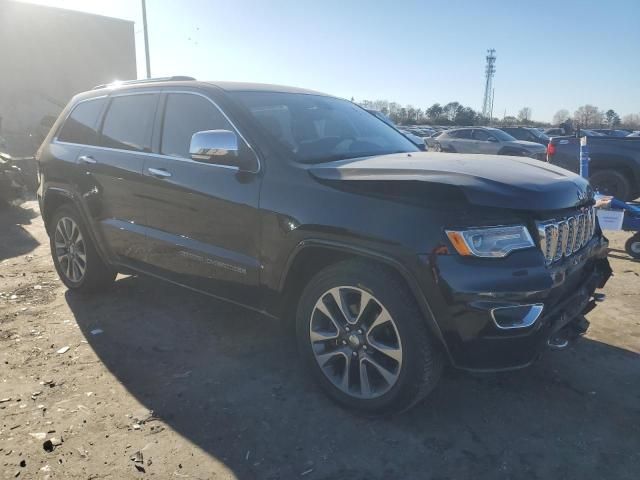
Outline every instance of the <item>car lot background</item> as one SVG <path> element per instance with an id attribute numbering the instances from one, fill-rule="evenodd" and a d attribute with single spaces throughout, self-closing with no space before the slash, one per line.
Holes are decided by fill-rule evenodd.
<path id="1" fill-rule="evenodd" d="M 590 478 L 636 479 L 640 466 L 640 267 L 622 249 L 628 233 L 611 233 L 611 261 L 615 274 L 606 287 L 607 301 L 588 316 L 592 325 L 587 337 L 566 352 L 549 352 L 530 369 L 502 374 L 476 376 L 450 370 L 432 396 L 409 413 L 392 419 L 366 419 L 335 406 L 320 392 L 298 361 L 289 329 L 276 322 L 232 306 L 151 279 L 121 276 L 114 289 L 102 296 L 84 297 L 67 292 L 56 276 L 50 259 L 48 240 L 34 200 L 0 211 L 0 465 L 3 478 L 134 478 L 153 476 L 157 478 L 317 479 Z M 53 437 L 64 441 L 51 452 L 43 450 L 43 442 Z"/>

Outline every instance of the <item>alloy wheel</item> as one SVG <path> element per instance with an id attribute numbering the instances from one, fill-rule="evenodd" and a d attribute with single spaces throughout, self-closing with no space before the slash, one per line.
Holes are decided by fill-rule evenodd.
<path id="1" fill-rule="evenodd" d="M 403 356 L 402 344 L 395 321 L 379 300 L 365 290 L 351 286 L 343 286 L 330 289 L 320 296 L 311 313 L 309 335 L 313 353 L 316 361 L 325 376 L 342 392 L 354 397 L 366 399 L 373 399 L 386 393 L 396 384 L 401 371 Z"/>
<path id="2" fill-rule="evenodd" d="M 86 255 L 86 245 L 82 234 L 79 227 L 75 221 L 68 217 L 61 217 L 57 223 L 54 235 L 55 254 L 61 270 L 65 277 L 72 282 L 78 283 L 82 280 L 85 274 L 87 264 Z"/>

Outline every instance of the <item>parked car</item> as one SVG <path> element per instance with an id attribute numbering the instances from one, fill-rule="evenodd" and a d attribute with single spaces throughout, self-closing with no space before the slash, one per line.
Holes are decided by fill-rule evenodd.
<path id="1" fill-rule="evenodd" d="M 395 129 L 403 135 L 410 141 L 419 149 L 423 151 L 427 151 L 427 146 L 424 140 L 419 136 L 411 132 L 396 125 L 388 116 L 381 112 L 376 110 L 368 109 L 366 110 L 384 122 L 388 125 Z"/>
<path id="2" fill-rule="evenodd" d="M 594 129 L 594 131 L 602 134 L 607 136 L 616 137 L 624 137 L 628 136 L 631 132 L 631 131 L 620 129 Z"/>
<path id="3" fill-rule="evenodd" d="M 631 133 L 627 136 L 630 137 L 640 137 L 640 131 L 635 131 Z"/>
<path id="4" fill-rule="evenodd" d="M 486 127 L 469 127 L 449 130 L 437 137 L 434 147 L 435 151 L 466 153 L 489 154 L 520 156 L 526 156 L 542 160 L 546 159 L 546 148 L 538 143 L 518 140 L 499 129 Z"/>
<path id="5" fill-rule="evenodd" d="M 567 136 L 563 128 L 550 128 L 545 130 L 545 134 L 549 137 L 560 136 Z M 595 136 L 605 136 L 604 134 L 591 129 L 579 129 L 579 137 L 588 136 L 588 137 Z"/>
<path id="6" fill-rule="evenodd" d="M 421 152 L 393 127 L 350 102 L 308 90 L 268 85 L 159 79 L 101 87 L 74 97 L 53 126 L 38 153 L 40 177 L 38 197 L 55 267 L 66 287 L 78 293 L 107 289 L 118 272 L 147 274 L 251 309 L 268 316 L 293 320 L 300 354 L 323 389 L 337 402 L 365 413 L 396 413 L 409 408 L 435 388 L 445 363 L 467 370 L 502 370 L 528 366 L 547 345 L 562 349 L 589 326 L 582 314 L 594 308 L 594 290 L 603 286 L 611 272 L 606 258 L 607 242 L 597 224 L 593 194 L 587 182 L 571 172 L 528 159 Z"/>
<path id="7" fill-rule="evenodd" d="M 589 168 L 591 185 L 602 194 L 613 196 L 621 200 L 630 201 L 640 196 L 640 138 L 622 137 L 593 136 L 588 138 L 587 143 L 589 150 L 590 161 Z M 580 140 L 574 136 L 570 137 L 553 137 L 548 146 L 547 158 L 549 162 L 574 172 L 579 173 Z"/>
<path id="8" fill-rule="evenodd" d="M 545 133 L 536 128 L 523 127 L 519 127 L 499 127 L 499 129 L 515 138 L 515 139 L 520 140 L 538 143 L 545 146 L 548 144 L 549 138 Z"/>

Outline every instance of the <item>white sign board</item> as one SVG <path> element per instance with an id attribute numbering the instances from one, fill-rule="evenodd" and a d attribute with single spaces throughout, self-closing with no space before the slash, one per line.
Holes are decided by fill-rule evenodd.
<path id="1" fill-rule="evenodd" d="M 597 214 L 600 226 L 604 230 L 621 230 L 623 222 L 624 216 L 624 210 L 597 209 Z"/>

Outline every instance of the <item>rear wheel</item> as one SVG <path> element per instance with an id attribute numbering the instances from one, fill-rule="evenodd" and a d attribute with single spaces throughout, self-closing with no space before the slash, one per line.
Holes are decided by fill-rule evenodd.
<path id="1" fill-rule="evenodd" d="M 63 205 L 56 210 L 51 219 L 50 230 L 50 245 L 53 261 L 58 274 L 64 284 L 70 289 L 82 292 L 88 292 L 102 289 L 112 284 L 117 273 L 102 261 L 92 242 L 87 230 L 75 208 L 70 205 Z"/>
<path id="2" fill-rule="evenodd" d="M 425 397 L 437 384 L 442 370 L 443 360 L 439 348 L 433 343 L 423 317 L 406 287 L 386 268 L 360 261 L 346 261 L 326 268 L 317 274 L 305 288 L 296 314 L 296 328 L 299 348 L 321 386 L 331 398 L 343 405 L 366 414 L 394 414 L 406 410 Z"/>
<path id="3" fill-rule="evenodd" d="M 597 170 L 590 175 L 589 181 L 593 188 L 603 195 L 609 195 L 624 201 L 631 200 L 631 186 L 627 177 L 625 177 L 623 173 L 615 170 Z"/>
<path id="4" fill-rule="evenodd" d="M 630 238 L 626 241 L 625 245 L 625 249 L 628 254 L 632 257 L 636 259 L 640 259 L 640 233 L 636 233 Z"/>

